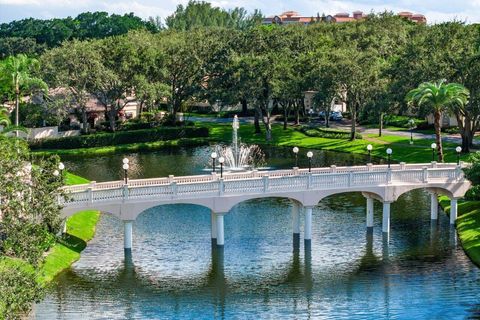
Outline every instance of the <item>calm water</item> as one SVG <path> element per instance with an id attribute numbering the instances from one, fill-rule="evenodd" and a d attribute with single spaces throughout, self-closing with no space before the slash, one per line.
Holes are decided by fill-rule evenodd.
<path id="1" fill-rule="evenodd" d="M 169 205 L 151 209 L 140 215 L 134 225 L 134 246 L 131 256 L 123 257 L 123 222 L 104 214 L 98 225 L 95 237 L 72 268 L 60 275 L 47 298 L 36 306 L 36 319 L 322 319 L 341 318 L 364 319 L 449 319 L 480 318 L 480 273 L 462 251 L 454 229 L 449 226 L 447 218 L 441 213 L 439 223 L 432 226 L 429 219 L 429 199 L 427 193 L 416 191 L 402 196 L 392 207 L 392 229 L 389 240 L 383 236 L 381 230 L 381 205 L 375 202 L 375 226 L 373 232 L 367 232 L 365 226 L 365 199 L 359 194 L 342 194 L 323 199 L 314 210 L 311 248 L 306 248 L 302 240 L 292 239 L 290 201 L 283 199 L 262 199 L 238 204 L 225 218 L 225 250 L 212 250 L 210 236 L 210 212 L 206 208 L 188 205 Z M 207 162 L 208 148 L 193 148 L 130 155 L 133 177 L 145 177 L 201 173 Z M 123 155 L 82 159 L 64 159 L 68 169 L 97 181 L 120 178 L 122 173 L 119 169 Z M 315 165 L 364 163 L 364 159 L 345 154 L 317 152 L 314 157 Z M 267 150 L 267 165 L 280 168 L 292 166 L 290 150 Z"/>

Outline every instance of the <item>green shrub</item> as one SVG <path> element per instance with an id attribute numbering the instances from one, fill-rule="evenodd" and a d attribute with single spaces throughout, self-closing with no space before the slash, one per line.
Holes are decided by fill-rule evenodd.
<path id="1" fill-rule="evenodd" d="M 480 152 L 476 152 L 471 154 L 468 160 L 472 165 L 468 168 L 464 169 L 465 175 L 467 179 L 471 181 L 473 186 L 468 191 L 464 197 L 468 200 L 480 200 Z"/>
<path id="2" fill-rule="evenodd" d="M 55 139 L 37 140 L 30 143 L 31 149 L 71 149 L 108 146 L 141 142 L 150 142 L 162 140 L 172 140 L 182 138 L 187 138 L 208 137 L 208 128 L 204 127 L 160 127 L 162 128 L 128 131 L 120 131 L 112 133 L 103 133 L 80 136 L 67 137 Z"/>
<path id="3" fill-rule="evenodd" d="M 45 292 L 35 279 L 36 275 L 32 267 L 21 260 L 4 257 L 0 259 L 0 319 L 11 319 L 24 318 L 31 308 L 33 302 L 39 302 L 43 297 Z"/>
<path id="4" fill-rule="evenodd" d="M 351 134 L 350 131 L 340 130 L 336 129 L 320 128 L 313 128 L 303 127 L 299 130 L 302 132 L 306 135 L 312 137 L 316 137 L 334 139 L 349 139 Z M 356 132 L 355 138 L 357 139 L 361 139 L 363 138 L 361 134 L 357 133 Z"/>

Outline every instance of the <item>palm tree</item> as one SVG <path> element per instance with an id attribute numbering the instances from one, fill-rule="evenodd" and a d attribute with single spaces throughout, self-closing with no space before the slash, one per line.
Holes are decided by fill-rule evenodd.
<path id="1" fill-rule="evenodd" d="M 427 106 L 433 111 L 434 117 L 434 124 L 436 139 L 438 159 L 442 163 L 444 159 L 441 136 L 441 119 L 442 113 L 451 107 L 462 106 L 468 102 L 469 92 L 463 85 L 456 83 L 446 83 L 446 80 L 441 80 L 434 82 L 425 82 L 420 84 L 418 88 L 411 90 L 406 96 L 407 103 L 414 103 L 420 106 Z"/>
<path id="2" fill-rule="evenodd" d="M 20 54 L 16 56 L 10 56 L 5 59 L 0 66 L 0 80 L 5 88 L 9 91 L 9 93 L 15 95 L 15 104 L 16 108 L 15 113 L 15 127 L 19 127 L 19 107 L 20 97 L 37 89 L 38 90 L 47 91 L 47 85 L 42 79 L 32 76 L 32 71 L 38 66 L 38 62 L 36 59 L 30 58 L 23 54 Z M 18 131 L 16 131 L 16 136 L 18 136 Z"/>

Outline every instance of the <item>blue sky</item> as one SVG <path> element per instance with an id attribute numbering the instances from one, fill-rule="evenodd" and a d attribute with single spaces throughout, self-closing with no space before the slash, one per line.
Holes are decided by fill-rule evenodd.
<path id="1" fill-rule="evenodd" d="M 352 12 L 356 10 L 367 12 L 373 11 L 377 12 L 387 10 L 396 12 L 401 11 L 408 11 L 425 14 L 430 23 L 446 21 L 455 19 L 471 23 L 480 22 L 480 0 L 401 0 L 393 1 L 371 0 L 350 1 L 334 0 L 298 0 L 294 1 L 280 0 L 215 0 L 210 2 L 214 5 L 229 9 L 237 6 L 246 8 L 249 12 L 256 8 L 261 10 L 265 15 L 277 14 L 287 10 L 294 10 L 303 15 L 310 16 L 318 13 L 333 14 L 339 12 Z M 143 18 L 151 16 L 158 16 L 164 18 L 173 12 L 178 4 L 186 4 L 189 0 L 77 0 L 0 0 L 0 22 L 6 22 L 31 17 L 46 19 L 56 17 L 75 16 L 84 11 L 104 11 L 121 14 L 131 12 Z"/>

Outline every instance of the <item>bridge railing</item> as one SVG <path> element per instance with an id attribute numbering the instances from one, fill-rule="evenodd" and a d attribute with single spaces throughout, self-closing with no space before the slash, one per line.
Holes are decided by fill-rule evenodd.
<path id="1" fill-rule="evenodd" d="M 191 198 L 197 196 L 210 196 L 278 192 L 294 190 L 300 191 L 313 189 L 318 190 L 398 183 L 424 183 L 436 181 L 455 181 L 463 178 L 461 167 L 454 164 L 432 165 L 428 167 L 423 164 L 410 165 L 400 164 L 392 166 L 389 170 L 385 165 L 371 166 L 314 168 L 310 171 L 296 168 L 288 170 L 260 171 L 255 171 L 243 173 L 229 173 L 220 178 L 216 175 L 203 175 L 193 176 L 130 180 L 126 186 L 123 181 L 115 181 L 100 183 L 93 182 L 89 184 L 66 187 L 65 189 L 70 195 L 69 203 L 89 203 L 122 199 L 136 199 L 154 197 L 159 199 L 182 198 Z"/>

